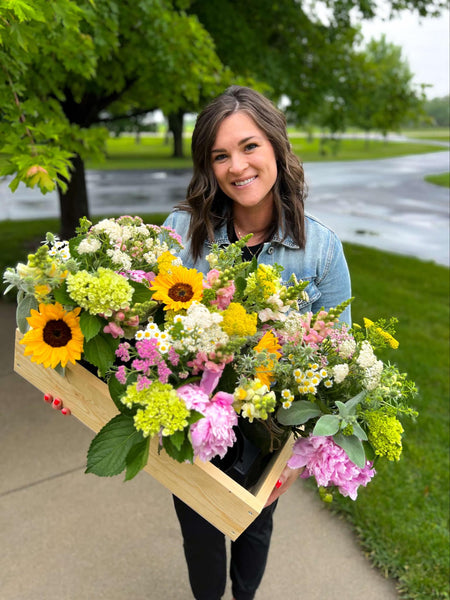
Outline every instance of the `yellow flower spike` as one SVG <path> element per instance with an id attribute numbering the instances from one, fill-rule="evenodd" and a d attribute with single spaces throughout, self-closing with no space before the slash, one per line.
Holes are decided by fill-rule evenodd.
<path id="1" fill-rule="evenodd" d="M 364 326 L 368 329 L 374 325 L 374 322 L 369 319 L 365 317 L 363 318 L 364 324 Z"/>
<path id="2" fill-rule="evenodd" d="M 60 364 L 64 368 L 70 360 L 73 364 L 80 359 L 83 348 L 84 337 L 79 326 L 79 314 L 81 310 L 79 307 L 69 312 L 65 311 L 60 303 L 53 304 L 39 304 L 39 311 L 31 309 L 31 316 L 27 320 L 31 328 L 24 336 L 20 343 L 26 346 L 24 354 L 31 357 L 32 362 L 53 368 Z"/>

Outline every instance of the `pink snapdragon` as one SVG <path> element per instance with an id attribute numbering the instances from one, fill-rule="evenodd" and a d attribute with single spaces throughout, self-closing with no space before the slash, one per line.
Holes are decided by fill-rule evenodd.
<path id="1" fill-rule="evenodd" d="M 352 500 L 356 500 L 358 487 L 361 485 L 366 486 L 376 473 L 371 462 L 367 461 L 364 467 L 360 468 L 351 461 L 345 451 L 333 441 L 332 437 L 318 436 L 310 436 L 306 438 L 300 438 L 295 442 L 292 455 L 287 464 L 291 468 L 305 467 L 301 477 L 306 478 L 313 476 L 319 486 L 336 486 L 343 496 L 349 496 Z"/>
<path id="2" fill-rule="evenodd" d="M 221 311 L 227 308 L 232 300 L 236 290 L 234 282 L 230 280 L 227 285 L 215 290 L 216 292 L 216 299 L 210 302 L 211 304 L 217 306 Z M 206 276 L 206 280 L 204 284 L 205 289 L 215 288 L 220 282 L 220 272 L 216 269 L 211 269 Z"/>

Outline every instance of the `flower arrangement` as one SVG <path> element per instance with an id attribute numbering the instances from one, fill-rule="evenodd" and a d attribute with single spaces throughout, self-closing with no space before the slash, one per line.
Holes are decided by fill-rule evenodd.
<path id="1" fill-rule="evenodd" d="M 399 419 L 417 415 L 408 403 L 416 392 L 414 384 L 393 365 L 383 363 L 375 354 L 381 347 L 398 345 L 394 337 L 395 320 L 374 322 L 365 319 L 363 327 L 340 324 L 338 318 L 351 300 L 317 314 L 298 312 L 298 300 L 307 298 L 304 283 L 293 276 L 283 284 L 281 266 L 242 261 L 242 249 L 249 236 L 223 249 L 213 244 L 208 259 L 210 270 L 206 275 L 185 267 L 176 255 L 182 246 L 178 235 L 168 228 L 144 224 L 141 218 L 126 216 L 103 220 L 95 225 L 83 218 L 74 238 L 64 243 L 49 233 L 44 244 L 22 264 L 6 270 L 4 277 L 10 288 L 18 288 L 17 325 L 24 335 L 25 355 L 45 367 L 62 370 L 70 362 L 82 361 L 104 378 L 119 412 L 94 438 L 88 451 L 87 472 L 107 477 L 126 471 L 125 480 L 134 477 L 147 463 L 150 438 L 158 438 L 160 447 L 178 462 L 223 458 L 234 445 L 239 430 L 266 455 L 278 448 L 292 431 L 296 438 L 289 467 L 304 467 L 303 477 L 314 476 L 326 500 L 331 487 L 355 499 L 359 485 L 366 485 L 375 474 L 374 463 L 380 457 L 398 461 L 401 453 L 403 429 Z"/>

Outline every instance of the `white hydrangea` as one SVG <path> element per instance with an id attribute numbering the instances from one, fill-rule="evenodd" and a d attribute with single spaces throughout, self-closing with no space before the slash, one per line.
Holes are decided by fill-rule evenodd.
<path id="1" fill-rule="evenodd" d="M 122 228 L 118 223 L 108 219 L 103 219 L 98 223 L 90 229 L 95 233 L 106 233 L 111 240 L 116 241 L 121 240 Z"/>
<path id="2" fill-rule="evenodd" d="M 177 350 L 187 350 L 193 352 L 203 351 L 207 353 L 212 352 L 219 346 L 224 345 L 228 342 L 229 338 L 227 334 L 221 329 L 220 323 L 224 318 L 218 313 L 210 312 L 206 307 L 195 301 L 188 309 L 186 316 L 178 316 L 177 321 L 182 323 L 185 334 L 181 340 L 174 341 L 174 348 Z"/>
<path id="3" fill-rule="evenodd" d="M 99 250 L 101 246 L 101 241 L 97 238 L 92 236 L 82 240 L 79 245 L 77 249 L 79 254 L 90 254 L 95 252 Z"/>
<path id="4" fill-rule="evenodd" d="M 360 353 L 356 360 L 357 364 L 363 368 L 368 368 L 372 366 L 377 360 L 377 359 L 370 344 L 367 340 L 364 340 L 361 345 Z"/>
<path id="5" fill-rule="evenodd" d="M 117 249 L 107 249 L 107 254 L 111 259 L 114 264 L 121 268 L 125 270 L 131 270 L 132 266 L 132 261 L 130 257 L 125 253 Z"/>
<path id="6" fill-rule="evenodd" d="M 371 366 L 367 368 L 365 372 L 364 383 L 365 388 L 369 391 L 374 390 L 378 385 L 380 381 L 382 370 L 383 372 L 383 362 L 377 359 Z"/>
<path id="7" fill-rule="evenodd" d="M 354 353 L 356 349 L 356 344 L 355 340 L 351 339 L 347 339 L 340 343 L 339 350 L 339 356 L 342 358 L 346 359 L 351 357 Z"/>
<path id="8" fill-rule="evenodd" d="M 332 367 L 332 375 L 334 379 L 335 383 L 339 384 L 340 383 L 346 378 L 349 372 L 349 367 L 347 363 L 342 363 L 344 364 L 339 364 Z"/>

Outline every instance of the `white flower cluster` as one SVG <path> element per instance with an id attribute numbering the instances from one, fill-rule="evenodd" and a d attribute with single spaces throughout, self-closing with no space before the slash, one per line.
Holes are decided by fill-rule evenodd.
<path id="1" fill-rule="evenodd" d="M 342 341 L 339 346 L 339 353 L 338 353 L 341 358 L 346 359 L 350 358 L 354 353 L 356 349 L 356 343 L 354 339 L 347 339 L 343 341 Z"/>
<path id="2" fill-rule="evenodd" d="M 376 388 L 380 380 L 381 374 L 383 370 L 383 362 L 377 359 L 370 344 L 367 340 L 364 340 L 361 345 L 360 353 L 356 360 L 357 364 L 362 367 L 365 371 L 364 384 L 367 390 L 372 390 Z"/>
<path id="3" fill-rule="evenodd" d="M 283 327 L 283 331 L 290 337 L 294 337 L 298 335 L 302 330 L 302 325 L 304 321 L 302 315 L 297 312 L 290 312 L 287 316 L 284 322 Z"/>
<path id="4" fill-rule="evenodd" d="M 177 315 L 174 320 L 174 324 L 181 323 L 183 327 L 183 334 L 181 338 L 174 340 L 173 345 L 174 349 L 179 350 L 183 349 L 192 352 L 202 351 L 206 353 L 213 352 L 219 346 L 227 344 L 229 338 L 219 325 L 224 318 L 218 313 L 209 311 L 208 308 L 197 302 L 193 302 L 189 308 L 185 316 Z"/>
<path id="5" fill-rule="evenodd" d="M 130 257 L 126 253 L 121 251 L 121 250 L 117 248 L 115 249 L 111 249 L 107 250 L 107 254 L 111 259 L 114 265 L 115 265 L 121 269 L 126 270 L 131 270 L 132 265 L 132 261 Z"/>
<path id="6" fill-rule="evenodd" d="M 343 364 L 338 364 L 332 367 L 332 375 L 335 383 L 338 384 L 342 382 L 347 376 L 349 372 L 349 367 L 347 363 L 341 363 Z"/>
<path id="7" fill-rule="evenodd" d="M 79 254 L 88 254 L 93 253 L 99 250 L 101 246 L 101 242 L 96 237 L 92 236 L 82 240 L 78 246 L 77 250 Z"/>

